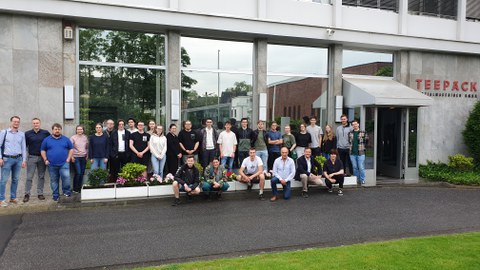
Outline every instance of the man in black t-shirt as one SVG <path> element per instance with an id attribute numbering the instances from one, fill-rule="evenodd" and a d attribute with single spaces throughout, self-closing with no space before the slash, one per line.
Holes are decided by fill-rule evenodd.
<path id="1" fill-rule="evenodd" d="M 196 163 L 198 160 L 198 155 L 197 151 L 199 147 L 200 141 L 199 135 L 192 129 L 192 125 L 191 121 L 187 120 L 184 122 L 183 129 L 179 132 L 178 136 L 180 147 L 182 150 L 183 162 L 185 165 L 186 161 L 186 157 L 189 155 L 193 155 Z"/>
<path id="2" fill-rule="evenodd" d="M 149 145 L 148 143 L 150 139 L 150 134 L 144 132 L 144 122 L 139 121 L 137 125 L 138 131 L 131 134 L 129 140 L 129 146 L 132 152 L 132 162 L 141 164 L 147 166 L 150 159 Z"/>
<path id="3" fill-rule="evenodd" d="M 328 192 L 333 192 L 332 185 L 338 182 L 339 186 L 338 195 L 341 196 L 343 195 L 343 190 L 342 192 L 344 180 L 344 169 L 342 161 L 339 159 L 337 159 L 338 154 L 337 150 L 333 149 L 330 152 L 330 159 L 324 162 L 323 173 L 325 177 L 325 183 L 328 188 Z"/>

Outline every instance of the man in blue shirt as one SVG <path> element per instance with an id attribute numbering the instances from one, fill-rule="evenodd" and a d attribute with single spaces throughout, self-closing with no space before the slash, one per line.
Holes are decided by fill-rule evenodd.
<path id="1" fill-rule="evenodd" d="M 25 186 L 25 193 L 23 201 L 25 203 L 29 201 L 30 197 L 30 193 L 35 172 L 36 170 L 38 174 L 37 190 L 38 200 L 44 200 L 45 198 L 43 192 L 45 180 L 45 175 L 46 167 L 44 162 L 41 156 L 41 145 L 44 139 L 51 135 L 48 131 L 40 128 L 41 122 L 39 118 L 32 118 L 32 129 L 26 132 L 25 131 L 26 145 L 28 149 L 27 170 L 27 176 Z"/>
<path id="2" fill-rule="evenodd" d="M 280 183 L 283 187 L 284 197 L 285 201 L 289 199 L 291 195 L 291 182 L 294 178 L 296 172 L 295 167 L 295 163 L 292 158 L 288 157 L 289 151 L 287 147 L 281 147 L 281 157 L 276 159 L 273 165 L 273 176 L 271 180 L 271 185 L 273 197 L 269 200 L 272 202 L 276 201 L 278 192 L 277 189 L 277 184 Z"/>
<path id="3" fill-rule="evenodd" d="M 281 146 L 283 143 L 283 141 L 281 133 L 277 131 L 278 124 L 274 121 L 271 125 L 271 129 L 268 133 L 267 131 L 268 145 L 268 167 L 269 169 L 273 167 L 273 164 L 275 160 L 279 157 L 280 157 L 280 150 Z"/>
<path id="4" fill-rule="evenodd" d="M 62 189 L 64 196 L 68 197 L 71 195 L 70 186 L 70 170 L 69 166 L 73 153 L 73 146 L 69 138 L 62 135 L 62 126 L 56 122 L 52 127 L 52 135 L 46 138 L 41 145 L 41 155 L 45 163 L 49 169 L 51 187 L 54 201 L 58 201 L 59 197 L 59 181 L 61 176 L 62 184 Z"/>
<path id="5" fill-rule="evenodd" d="M 26 147 L 25 134 L 18 130 L 20 125 L 20 117 L 16 116 L 12 116 L 10 119 L 10 128 L 0 131 L 0 167 L 2 167 L 0 186 L 0 206 L 3 207 L 9 206 L 5 198 L 5 192 L 6 184 L 11 172 L 12 178 L 10 189 L 10 203 L 17 204 L 16 194 L 21 168 L 26 168 Z"/>

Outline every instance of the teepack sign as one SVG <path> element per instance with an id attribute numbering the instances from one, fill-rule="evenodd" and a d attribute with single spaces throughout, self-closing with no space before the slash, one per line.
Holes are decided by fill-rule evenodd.
<path id="1" fill-rule="evenodd" d="M 438 80 L 422 79 L 416 79 L 417 90 L 423 91 L 426 90 L 449 91 L 477 92 L 477 82 L 463 81 Z"/>

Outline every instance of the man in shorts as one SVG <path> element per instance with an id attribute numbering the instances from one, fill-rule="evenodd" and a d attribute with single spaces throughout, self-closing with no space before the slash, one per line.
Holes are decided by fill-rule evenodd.
<path id="1" fill-rule="evenodd" d="M 262 159 L 260 157 L 256 156 L 256 152 L 255 148 L 250 148 L 249 152 L 249 156 L 243 160 L 239 170 L 239 174 L 237 177 L 237 181 L 247 184 L 248 190 L 251 190 L 253 184 L 258 183 L 260 188 L 259 195 L 259 200 L 264 200 L 263 192 L 265 183 L 265 178 Z"/>

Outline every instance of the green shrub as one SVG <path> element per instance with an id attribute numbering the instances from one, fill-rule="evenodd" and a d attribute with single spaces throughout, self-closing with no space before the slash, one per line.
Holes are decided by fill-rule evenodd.
<path id="1" fill-rule="evenodd" d="M 146 166 L 141 164 L 135 163 L 128 163 L 122 167 L 121 171 L 118 175 L 128 181 L 134 181 L 143 174 L 146 170 Z"/>
<path id="2" fill-rule="evenodd" d="M 91 170 L 88 176 L 88 182 L 90 186 L 94 187 L 98 187 L 104 183 L 105 183 L 108 177 L 108 172 L 106 169 L 98 168 L 97 169 Z"/>
<path id="3" fill-rule="evenodd" d="M 473 158 L 476 165 L 480 165 L 480 135 L 479 137 L 480 131 L 480 102 L 477 102 L 469 116 L 465 125 L 465 129 L 462 134 L 463 136 L 464 142 Z"/>
<path id="4" fill-rule="evenodd" d="M 460 185 L 480 185 L 480 172 L 478 169 L 474 169 L 463 171 L 451 167 L 446 164 L 442 163 L 434 163 L 428 160 L 426 165 L 421 164 L 419 167 L 419 176 L 426 179 L 433 181 L 437 181 L 446 182 L 453 184 Z"/>
<path id="5" fill-rule="evenodd" d="M 456 169 L 463 171 L 468 171 L 473 169 L 474 165 L 473 160 L 474 162 L 474 159 L 470 157 L 465 157 L 464 155 L 460 154 L 455 154 L 457 155 L 452 155 L 448 156 L 449 162 L 448 166 L 451 168 Z"/>

